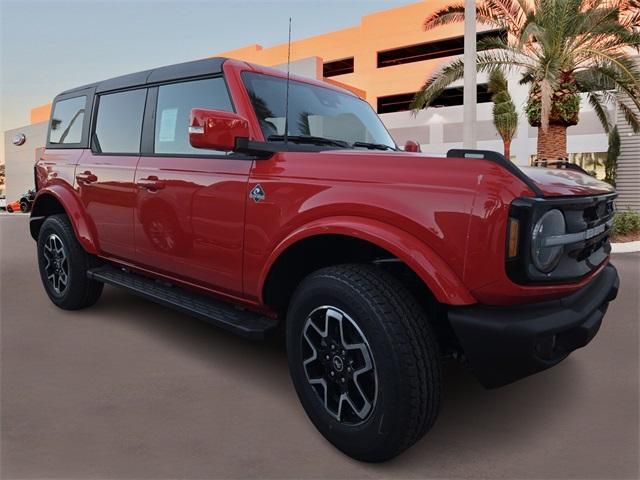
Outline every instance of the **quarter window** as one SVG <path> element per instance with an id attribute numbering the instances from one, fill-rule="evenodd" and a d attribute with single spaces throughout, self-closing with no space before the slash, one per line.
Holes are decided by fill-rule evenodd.
<path id="1" fill-rule="evenodd" d="M 182 155 L 180 154 L 197 155 L 226 154 L 226 153 L 209 150 L 196 149 L 190 145 L 188 135 L 189 118 L 192 108 L 202 108 L 227 111 L 233 111 L 231 102 L 224 79 L 222 77 L 159 86 L 155 127 L 155 153 Z"/>
<path id="2" fill-rule="evenodd" d="M 80 96 L 56 102 L 50 122 L 49 143 L 54 144 L 76 144 L 82 142 L 82 134 L 85 115 L 86 96 Z"/>
<path id="3" fill-rule="evenodd" d="M 140 152 L 140 145 L 142 125 L 146 96 L 146 88 L 128 91 L 102 95 L 99 100 L 95 132 L 92 139 L 92 148 L 99 153 L 111 153 L 136 154 Z"/>

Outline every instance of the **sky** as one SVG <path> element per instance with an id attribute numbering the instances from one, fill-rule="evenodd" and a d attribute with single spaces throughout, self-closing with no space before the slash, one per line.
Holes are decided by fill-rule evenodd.
<path id="1" fill-rule="evenodd" d="M 154 67 L 198 59 L 254 43 L 267 47 L 287 42 L 288 18 L 292 17 L 292 40 L 299 39 L 359 24 L 362 15 L 410 3 L 412 0 L 264 0 L 154 1 L 150 0 L 120 1 L 77 0 L 73 1 L 43 0 L 0 0 L 0 132 L 28 124 L 30 108 L 50 102 L 59 91 L 99 80 Z"/>

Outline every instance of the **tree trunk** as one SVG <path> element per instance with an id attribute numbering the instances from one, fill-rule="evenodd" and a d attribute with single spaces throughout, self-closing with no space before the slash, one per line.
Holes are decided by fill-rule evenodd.
<path id="1" fill-rule="evenodd" d="M 511 160 L 510 157 L 510 150 L 511 140 L 505 140 L 503 141 L 504 145 L 504 156 L 507 160 Z"/>
<path id="2" fill-rule="evenodd" d="M 567 127 L 566 125 L 558 124 L 549 124 L 546 132 L 543 131 L 542 127 L 538 127 L 537 155 L 539 160 L 544 160 L 553 161 L 567 157 L 567 139 L 566 135 Z"/>

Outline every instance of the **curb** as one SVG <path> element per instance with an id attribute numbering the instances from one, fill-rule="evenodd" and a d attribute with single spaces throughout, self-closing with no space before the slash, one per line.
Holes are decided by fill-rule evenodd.
<path id="1" fill-rule="evenodd" d="M 612 243 L 611 245 L 612 249 L 612 253 L 625 253 L 640 252 L 640 241 L 631 241 L 633 242 L 617 243 Z"/>

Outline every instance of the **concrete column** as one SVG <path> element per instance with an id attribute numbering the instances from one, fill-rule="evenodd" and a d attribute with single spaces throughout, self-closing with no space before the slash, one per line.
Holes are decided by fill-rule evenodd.
<path id="1" fill-rule="evenodd" d="M 476 78 L 477 74 L 476 65 L 476 9 L 475 0 L 465 0 L 464 42 L 464 99 L 463 122 L 463 142 L 464 148 L 475 149 L 477 145 L 477 135 L 476 131 L 477 115 L 477 83 Z"/>
<path id="2" fill-rule="evenodd" d="M 427 122 L 429 126 L 429 130 L 430 134 L 429 143 L 432 145 L 438 145 L 444 143 L 444 118 L 436 112 Z"/>

